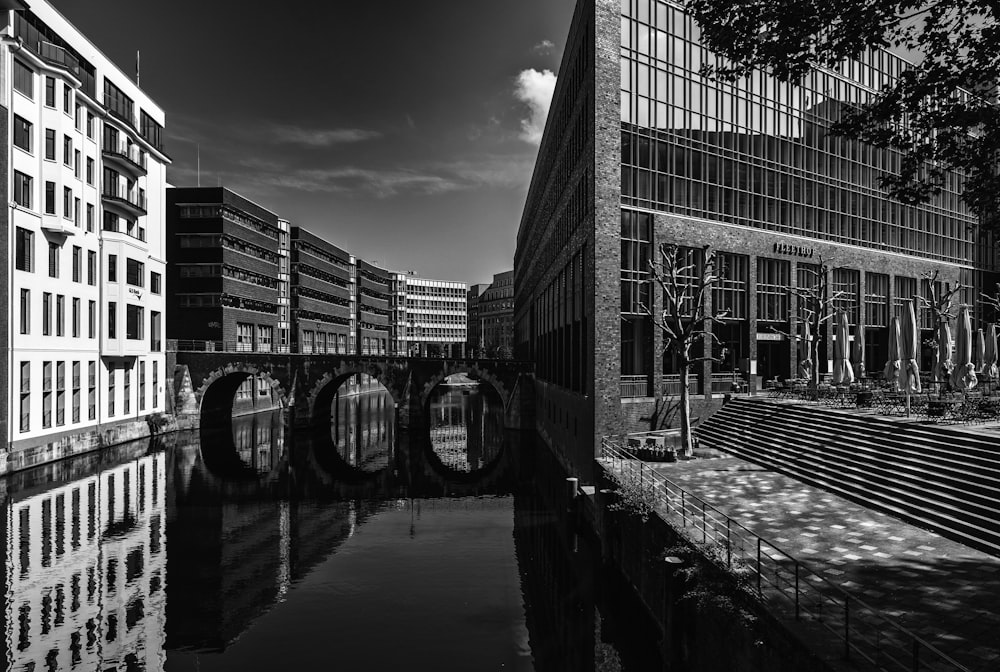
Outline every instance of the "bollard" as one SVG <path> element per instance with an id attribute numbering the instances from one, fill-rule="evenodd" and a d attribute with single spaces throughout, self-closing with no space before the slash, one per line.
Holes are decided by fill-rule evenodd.
<path id="1" fill-rule="evenodd" d="M 579 487 L 579 479 L 574 477 L 566 478 L 566 490 L 568 505 L 568 510 L 572 510 L 579 493 L 578 489 Z"/>

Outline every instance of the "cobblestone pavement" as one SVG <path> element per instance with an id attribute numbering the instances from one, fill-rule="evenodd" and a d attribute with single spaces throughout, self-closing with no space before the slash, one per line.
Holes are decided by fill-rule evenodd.
<path id="1" fill-rule="evenodd" d="M 652 465 L 667 478 L 711 504 L 829 580 L 835 582 L 973 670 L 1000 670 L 1000 559 L 968 547 L 762 467 L 737 458 L 723 457 Z"/>

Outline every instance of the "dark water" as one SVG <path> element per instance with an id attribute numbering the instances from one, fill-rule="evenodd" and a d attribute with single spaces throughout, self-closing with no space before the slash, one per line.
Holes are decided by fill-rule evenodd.
<path id="1" fill-rule="evenodd" d="M 658 637 L 620 586 L 602 570 L 594 543 L 576 532 L 562 507 L 552 506 L 563 480 L 550 457 L 522 435 L 503 431 L 503 409 L 483 390 L 455 389 L 437 394 L 422 429 L 398 428 L 390 396 L 361 386 L 336 398 L 330 432 L 289 435 L 278 412 L 234 419 L 232 426 L 197 436 L 176 435 L 159 442 L 137 443 L 16 475 L 5 482 L 5 670 L 235 670 L 318 669 L 367 670 L 660 670 Z"/>

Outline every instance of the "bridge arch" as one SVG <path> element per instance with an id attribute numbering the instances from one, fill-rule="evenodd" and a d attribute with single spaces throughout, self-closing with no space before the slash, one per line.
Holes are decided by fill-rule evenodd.
<path id="1" fill-rule="evenodd" d="M 498 395 L 506 412 L 513 395 L 513 390 L 508 390 L 507 384 L 499 377 L 495 375 L 490 368 L 481 366 L 477 362 L 459 361 L 447 361 L 425 381 L 420 392 L 421 407 L 427 412 L 433 391 L 451 375 L 463 373 L 476 380 L 488 383 Z"/>
<path id="2" fill-rule="evenodd" d="M 223 420 L 227 426 L 232 415 L 233 403 L 238 390 L 245 380 L 252 377 L 263 380 L 271 389 L 270 398 L 274 406 L 283 409 L 288 407 L 287 393 L 281 383 L 272 376 L 270 371 L 258 367 L 250 363 L 232 363 L 212 371 L 204 377 L 195 395 L 199 403 L 201 426 L 208 424 L 218 424 Z"/>
<path id="3" fill-rule="evenodd" d="M 406 401 L 403 397 L 404 391 L 398 381 L 394 371 L 370 361 L 350 362 L 346 361 L 332 371 L 326 371 L 316 380 L 307 394 L 307 403 L 309 422 L 315 427 L 327 427 L 331 420 L 331 407 L 335 396 L 341 385 L 352 377 L 358 375 L 367 375 L 380 383 L 390 394 L 396 407 L 400 407 Z"/>

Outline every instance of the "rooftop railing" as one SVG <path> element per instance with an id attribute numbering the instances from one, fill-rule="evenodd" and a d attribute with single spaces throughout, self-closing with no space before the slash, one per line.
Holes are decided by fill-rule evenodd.
<path id="1" fill-rule="evenodd" d="M 844 659 L 864 660 L 883 670 L 906 672 L 919 672 L 923 670 L 969 672 L 969 669 L 865 602 L 812 570 L 799 560 L 645 464 L 613 440 L 604 437 L 599 460 L 616 480 L 633 479 L 653 493 L 657 511 L 684 536 L 703 551 L 709 560 L 731 572 L 743 575 L 756 594 L 777 616 L 817 624 L 841 641 Z"/>

